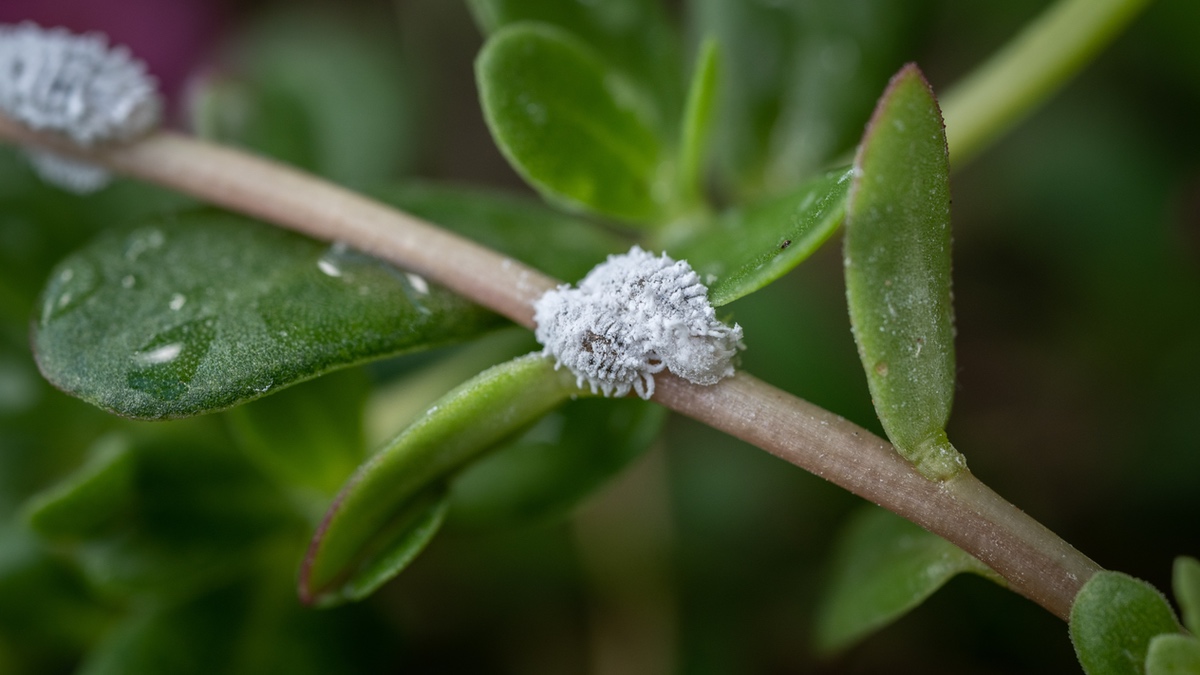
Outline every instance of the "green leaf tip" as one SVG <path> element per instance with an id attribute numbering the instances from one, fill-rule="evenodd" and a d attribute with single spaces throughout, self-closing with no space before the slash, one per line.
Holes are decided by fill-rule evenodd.
<path id="1" fill-rule="evenodd" d="M 663 146 L 648 119 L 650 106 L 637 89 L 606 64 L 595 50 L 567 31 L 540 22 L 524 21 L 503 27 L 488 39 L 476 61 L 476 72 L 483 113 L 496 144 L 518 173 L 548 199 L 573 209 L 581 209 L 635 223 L 662 221 L 674 197 L 672 180 L 664 180 Z"/>
<path id="2" fill-rule="evenodd" d="M 857 153 L 847 205 L 844 260 L 848 303 L 853 331 L 877 413 L 891 442 L 926 476 L 944 481 L 965 468 L 965 463 L 944 436 L 955 388 L 954 326 L 951 287 L 951 251 L 949 167 L 943 123 L 932 90 L 916 65 L 908 64 L 894 76 L 879 101 Z"/>
<path id="3" fill-rule="evenodd" d="M 551 360 L 536 352 L 488 369 L 444 396 L 377 454 L 364 463 L 343 487 L 331 505 L 312 540 L 300 569 L 298 592 L 304 603 L 327 606 L 360 599 L 402 570 L 426 546 L 439 527 L 447 507 L 447 480 L 483 452 L 492 448 L 566 400 L 582 394 L 569 372 L 557 370 Z"/>
<path id="4" fill-rule="evenodd" d="M 1145 668 L 1146 675 L 1200 675 L 1200 640 L 1190 635 L 1168 633 L 1158 635 L 1151 639 L 1147 653 Z"/>
<path id="5" fill-rule="evenodd" d="M 1184 625 L 1195 635 L 1200 635 L 1200 560 L 1189 556 L 1180 556 L 1174 561 L 1172 580 L 1173 591 L 1182 613 Z"/>
<path id="6" fill-rule="evenodd" d="M 842 221 L 851 177 L 851 168 L 844 167 L 820 174 L 802 183 L 789 193 L 727 212 L 719 218 L 714 228 L 681 247 L 677 252 L 679 258 L 688 260 L 705 280 L 716 278 L 709 286 L 709 297 L 714 306 L 722 306 L 759 290 L 779 279 L 809 257 L 830 238 Z"/>
<path id="7" fill-rule="evenodd" d="M 1148 583 L 1119 572 L 1103 571 L 1093 576 L 1079 591 L 1070 611 L 1069 633 L 1080 663 L 1087 675 L 1139 675 L 1143 673 L 1151 640 L 1157 635 L 1178 633 L 1181 627 L 1163 594 Z"/>

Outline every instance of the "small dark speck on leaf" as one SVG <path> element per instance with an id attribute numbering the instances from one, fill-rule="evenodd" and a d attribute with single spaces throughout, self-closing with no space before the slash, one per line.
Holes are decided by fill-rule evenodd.
<path id="1" fill-rule="evenodd" d="M 780 246 L 780 250 L 782 250 L 786 249 L 790 246 L 791 242 L 790 238 L 789 240 L 784 240 Z"/>

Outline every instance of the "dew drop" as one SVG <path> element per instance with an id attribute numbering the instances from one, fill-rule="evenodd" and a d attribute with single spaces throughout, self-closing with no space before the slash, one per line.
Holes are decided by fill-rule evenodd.
<path id="1" fill-rule="evenodd" d="M 44 297 L 41 318 L 43 324 L 79 306 L 96 291 L 99 276 L 93 264 L 81 259 L 76 259 L 71 261 L 55 275 L 53 275 L 44 293 Z"/>
<path id="2" fill-rule="evenodd" d="M 331 261 L 323 257 L 324 258 L 319 259 L 317 263 L 319 269 L 328 276 L 333 277 L 340 277 L 342 273 L 340 269 Z"/>
<path id="3" fill-rule="evenodd" d="M 160 248 L 164 245 L 166 238 L 162 231 L 154 228 L 149 228 L 136 231 L 130 234 L 125 247 L 124 256 L 128 261 L 133 262 L 139 259 L 145 252 Z"/>
<path id="4" fill-rule="evenodd" d="M 172 311 L 178 311 L 185 305 L 187 300 L 185 296 L 179 293 L 174 293 L 169 302 L 169 306 Z"/>
<path id="5" fill-rule="evenodd" d="M 195 373 L 209 352 L 215 335 L 214 323 L 211 318 L 195 320 L 176 325 L 155 335 L 132 354 L 131 362 L 133 367 L 128 373 L 126 379 L 127 386 L 162 401 L 176 401 L 190 390 Z"/>
<path id="6" fill-rule="evenodd" d="M 429 294 L 429 288 L 428 284 L 424 278 L 414 273 L 406 273 L 406 278 L 412 287 L 418 294 L 425 295 Z"/>

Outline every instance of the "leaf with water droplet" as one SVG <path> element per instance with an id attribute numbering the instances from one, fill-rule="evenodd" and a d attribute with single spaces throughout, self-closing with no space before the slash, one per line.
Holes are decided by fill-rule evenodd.
<path id="1" fill-rule="evenodd" d="M 842 221 L 850 175 L 849 169 L 837 169 L 817 176 L 786 195 L 729 211 L 720 217 L 712 230 L 707 230 L 672 254 L 687 260 L 703 278 L 716 277 L 709 285 L 709 299 L 716 306 L 721 306 L 757 291 L 781 277 L 809 257 L 829 238 Z"/>
<path id="2" fill-rule="evenodd" d="M 553 360 L 536 352 L 493 367 L 447 394 L 384 448 L 359 468 L 339 493 L 313 539 L 300 571 L 299 592 L 304 601 L 326 605 L 361 599 L 404 568 L 430 540 L 442 521 L 446 507 L 446 481 L 465 464 L 571 397 L 583 394 L 571 373 L 556 369 Z"/>
<path id="3" fill-rule="evenodd" d="M 651 223 L 664 221 L 674 198 L 672 180 L 662 180 L 665 166 L 662 143 L 645 114 L 646 107 L 635 89 L 624 83 L 621 74 L 609 68 L 591 47 L 560 28 L 535 22 L 521 22 L 499 30 L 487 41 L 476 62 L 476 73 L 484 115 L 496 143 L 514 168 L 545 197 L 570 208 L 583 209 L 635 223 Z"/>
<path id="4" fill-rule="evenodd" d="M 917 67 L 908 64 L 895 76 L 880 99 L 856 157 L 846 212 L 844 263 L 848 302 L 853 331 L 876 411 L 891 442 L 927 477 L 945 479 L 963 468 L 963 460 L 947 439 L 944 431 L 950 412 L 955 386 L 954 328 L 951 289 L 951 251 L 949 169 L 944 129 L 934 94 Z"/>
<path id="5" fill-rule="evenodd" d="M 827 654 L 840 651 L 896 620 L 919 605 L 953 577 L 961 573 L 974 573 L 1000 580 L 984 564 L 949 542 L 892 513 L 874 506 L 867 506 L 852 517 L 841 533 L 831 560 L 832 577 L 825 590 L 817 612 L 814 640 L 818 650 Z"/>
<path id="6" fill-rule="evenodd" d="M 444 290 L 372 258 L 341 247 L 333 247 L 242 217 L 213 210 L 155 218 L 130 231 L 108 231 L 56 267 L 44 292 L 33 338 L 37 361 L 44 375 L 59 388 L 119 415 L 149 419 L 181 417 L 223 409 L 337 368 L 469 337 L 499 324 L 498 318 Z"/>

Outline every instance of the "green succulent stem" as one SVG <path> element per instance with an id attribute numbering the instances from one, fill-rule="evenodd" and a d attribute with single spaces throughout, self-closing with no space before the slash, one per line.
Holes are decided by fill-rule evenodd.
<path id="1" fill-rule="evenodd" d="M 1004 47 L 941 98 L 952 167 L 961 166 L 1039 105 L 1083 67 L 1149 4 L 1152 0 L 1061 0 L 1045 11 Z"/>

